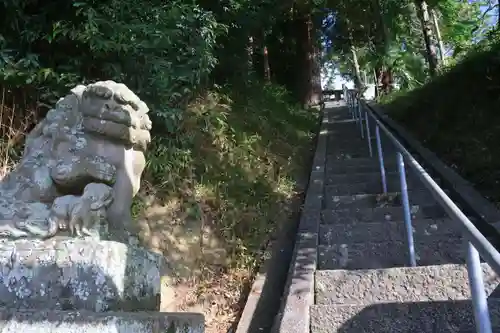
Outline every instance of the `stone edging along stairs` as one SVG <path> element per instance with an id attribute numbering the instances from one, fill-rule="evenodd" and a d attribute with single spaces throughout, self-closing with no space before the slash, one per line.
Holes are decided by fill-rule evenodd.
<path id="1" fill-rule="evenodd" d="M 339 105 L 324 112 L 308 188 L 296 240 L 295 248 L 281 309 L 275 321 L 273 332 L 287 333 L 428 332 L 476 332 L 471 306 L 469 284 L 465 261 L 465 242 L 457 228 L 413 174 L 407 173 L 417 265 L 409 268 L 409 258 L 398 186 L 395 151 L 390 145 L 383 145 L 390 195 L 382 196 L 377 158 L 370 159 L 366 140 L 360 137 L 359 132 L 346 107 Z M 482 266 L 493 331 L 500 331 L 500 277 L 484 262 Z"/>

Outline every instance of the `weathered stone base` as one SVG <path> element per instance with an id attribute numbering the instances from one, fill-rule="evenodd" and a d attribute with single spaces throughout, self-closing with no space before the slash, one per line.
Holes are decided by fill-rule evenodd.
<path id="1" fill-rule="evenodd" d="M 112 241 L 101 241 L 61 238 L 56 238 L 46 241 L 32 240 L 0 241 L 0 307 L 54 310 L 86 310 L 98 312 L 111 311 L 154 311 L 159 309 L 160 297 L 160 276 L 162 261 L 161 257 L 148 251 Z"/>
<path id="2" fill-rule="evenodd" d="M 87 333 L 181 333 L 204 333 L 204 318 L 202 314 L 180 313 L 95 313 L 83 311 L 57 311 L 17 310 L 0 309 L 0 332 L 14 332 L 59 333 L 66 333 L 70 332 Z"/>

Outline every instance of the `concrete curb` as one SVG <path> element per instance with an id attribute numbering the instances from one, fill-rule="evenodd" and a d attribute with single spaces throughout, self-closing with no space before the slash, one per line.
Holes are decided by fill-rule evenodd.
<path id="1" fill-rule="evenodd" d="M 265 253 L 265 258 L 253 283 L 247 299 L 242 313 L 237 326 L 235 333 L 250 333 L 252 329 L 252 323 L 253 319 L 258 311 L 258 305 L 261 298 L 264 287 L 266 281 L 267 273 L 269 269 L 268 267 L 271 260 L 271 255 L 273 252 L 273 248 L 276 244 L 276 242 L 271 242 L 267 247 Z"/>
<path id="2" fill-rule="evenodd" d="M 297 235 L 294 251 L 288 275 L 285 291 L 283 295 L 280 311 L 277 315 L 271 332 L 282 333 L 309 333 L 310 319 L 309 309 L 314 303 L 314 275 L 317 264 L 317 256 L 318 238 L 323 196 L 326 156 L 328 116 L 328 112 L 324 111 L 318 136 L 317 145 L 302 213 Z"/>
<path id="3" fill-rule="evenodd" d="M 317 141 L 320 135 L 317 135 L 311 144 L 308 154 L 308 164 L 300 178 L 298 187 L 300 194 L 293 198 L 292 204 L 293 212 L 289 219 L 279 227 L 274 238 L 268 245 L 266 249 L 265 257 L 253 282 L 242 312 L 237 324 L 235 333 L 256 333 L 269 332 L 273 326 L 274 320 L 280 308 L 281 302 L 289 272 L 289 265 L 293 264 L 294 247 L 301 217 L 301 207 L 304 203 L 306 191 L 308 188 L 308 181 L 310 177 L 309 167 L 313 164 L 313 155 L 317 146 Z M 322 113 L 320 113 L 317 122 L 319 129 L 322 119 Z"/>

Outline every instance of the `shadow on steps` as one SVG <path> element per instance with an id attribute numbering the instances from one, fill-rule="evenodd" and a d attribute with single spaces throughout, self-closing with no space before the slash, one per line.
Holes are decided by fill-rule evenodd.
<path id="1" fill-rule="evenodd" d="M 390 303 L 366 305 L 344 305 L 312 306 L 311 311 L 311 333 L 357 333 L 361 332 L 370 333 L 390 332 L 395 333 L 432 333 L 436 332 L 445 333 L 476 333 L 471 301 L 467 300 L 461 301 L 444 301 L 401 303 Z M 500 327 L 500 299 L 489 299 L 489 308 L 493 331 L 499 332 Z"/>

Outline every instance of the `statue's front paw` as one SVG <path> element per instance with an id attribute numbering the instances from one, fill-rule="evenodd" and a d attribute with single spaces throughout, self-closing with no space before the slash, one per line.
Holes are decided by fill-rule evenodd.
<path id="1" fill-rule="evenodd" d="M 49 216 L 47 219 L 48 228 L 49 232 L 49 237 L 54 236 L 56 235 L 59 230 L 65 230 L 67 227 L 67 223 L 66 225 L 65 221 L 60 219 L 55 216 Z"/>
<path id="2" fill-rule="evenodd" d="M 92 236 L 92 233 L 88 228 L 84 227 L 81 229 L 81 233 L 86 236 Z"/>
<path id="3" fill-rule="evenodd" d="M 71 235 L 74 236 L 81 236 L 81 229 L 82 227 L 78 220 L 73 219 L 69 221 L 69 223 L 68 227 Z"/>
<path id="4" fill-rule="evenodd" d="M 68 230 L 69 227 L 67 221 L 60 220 L 62 221 L 59 221 L 58 225 L 58 229 L 63 230 Z"/>

